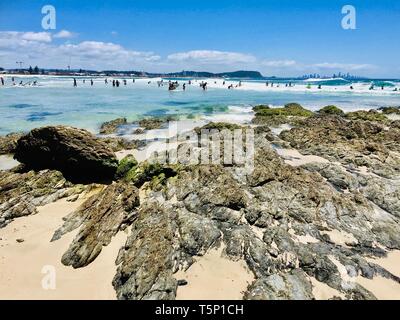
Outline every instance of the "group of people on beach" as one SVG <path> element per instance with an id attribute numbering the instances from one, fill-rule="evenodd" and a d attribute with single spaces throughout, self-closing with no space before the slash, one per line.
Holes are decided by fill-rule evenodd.
<path id="1" fill-rule="evenodd" d="M 17 84 L 20 86 L 36 86 L 37 84 L 37 80 L 33 80 L 35 81 L 29 81 L 25 83 L 22 82 L 24 81 L 21 81 Z M 0 82 L 3 87 L 5 85 L 5 81 L 3 77 L 0 77 Z M 12 85 L 15 86 L 17 85 L 15 81 L 15 79 L 16 78 L 12 77 Z"/>

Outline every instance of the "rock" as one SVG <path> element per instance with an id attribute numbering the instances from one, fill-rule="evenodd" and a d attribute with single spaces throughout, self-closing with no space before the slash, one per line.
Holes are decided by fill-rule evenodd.
<path id="1" fill-rule="evenodd" d="M 149 203 L 141 208 L 126 244 L 121 250 L 117 259 L 118 268 L 112 284 L 117 292 L 118 299 L 129 300 L 170 300 L 176 298 L 177 282 L 173 276 L 173 267 L 174 263 L 173 259 L 174 249 L 176 227 L 169 212 L 156 204 Z"/>
<path id="2" fill-rule="evenodd" d="M 114 183 L 106 187 L 98 194 L 93 195 L 80 206 L 78 210 L 69 215 L 63 225 L 55 232 L 51 241 L 56 241 L 64 234 L 80 227 L 79 232 L 62 258 L 62 263 L 67 266 L 71 265 L 75 268 L 83 267 L 91 263 L 100 253 L 103 246 L 107 246 L 111 241 L 112 237 L 116 235 L 126 225 L 130 225 L 136 217 L 136 209 L 139 205 L 139 199 L 138 190 L 131 184 L 122 182 L 118 183 Z"/>
<path id="3" fill-rule="evenodd" d="M 62 174 L 57 171 L 44 170 L 37 172 L 31 171 L 23 173 L 0 171 L 0 228 L 4 227 L 16 218 L 37 213 L 36 206 L 42 206 L 55 201 L 59 199 L 81 193 L 86 188 L 83 186 L 74 186 L 64 178 Z"/>
<path id="4" fill-rule="evenodd" d="M 128 155 L 121 160 L 120 160 L 116 173 L 116 179 L 118 179 L 122 178 L 131 170 L 135 168 L 138 164 L 137 160 L 135 158 L 133 155 Z"/>
<path id="5" fill-rule="evenodd" d="M 48 169 L 53 169 L 61 171 L 66 178 L 72 181 L 97 182 L 110 180 L 113 178 L 118 166 L 118 161 L 110 148 L 103 142 L 95 137 L 87 131 L 70 127 L 58 126 L 50 126 L 32 130 L 33 131 L 18 140 L 17 147 L 13 158 L 35 170 Z"/>
<path id="6" fill-rule="evenodd" d="M 362 110 L 360 111 L 350 112 L 345 115 L 345 117 L 351 120 L 378 121 L 378 122 L 383 121 L 387 121 L 388 119 L 385 115 L 374 110 L 366 111 Z"/>
<path id="7" fill-rule="evenodd" d="M 150 118 L 146 119 L 143 119 L 138 122 L 139 126 L 145 129 L 146 130 L 150 130 L 159 129 L 162 127 L 166 120 L 161 119 L 157 118 Z"/>
<path id="8" fill-rule="evenodd" d="M 180 286 L 185 286 L 189 283 L 184 279 L 181 279 L 177 281 L 177 285 Z"/>
<path id="9" fill-rule="evenodd" d="M 24 239 L 20 238 L 15 240 L 17 241 L 15 242 L 21 243 L 25 241 Z"/>
<path id="10" fill-rule="evenodd" d="M 198 127 L 194 129 L 195 132 L 200 135 L 201 134 L 201 130 L 216 130 L 220 131 L 225 130 L 233 131 L 239 129 L 243 129 L 243 127 L 239 125 L 230 123 L 218 122 L 210 122 L 202 127 Z"/>
<path id="11" fill-rule="evenodd" d="M 300 119 L 309 117 L 313 115 L 313 112 L 305 109 L 300 105 L 296 103 L 290 103 L 281 108 L 272 108 L 268 106 L 262 105 L 257 106 L 252 109 L 255 111 L 255 117 L 252 121 L 252 123 L 261 125 L 262 124 L 267 125 L 276 126 L 287 123 L 292 124 L 296 123 Z"/>
<path id="12" fill-rule="evenodd" d="M 126 125 L 127 123 L 127 119 L 125 118 L 119 118 L 106 122 L 103 123 L 100 128 L 100 134 L 112 134 L 116 132 L 119 126 L 120 127 L 122 125 Z"/>
<path id="13" fill-rule="evenodd" d="M 7 154 L 13 154 L 17 145 L 17 141 L 25 134 L 21 133 L 11 133 L 4 136 L 0 136 L 0 155 Z"/>
<path id="14" fill-rule="evenodd" d="M 297 127 L 280 133 L 280 138 L 290 143 L 291 147 L 296 149 L 305 154 L 311 154 L 320 156 L 331 161 L 339 162 L 346 166 L 351 165 L 357 167 L 368 167 L 376 174 L 386 178 L 393 179 L 400 176 L 400 129 L 391 125 L 388 127 L 382 123 L 376 122 L 358 120 L 354 121 L 349 121 L 341 117 L 331 116 L 329 117 L 311 117 L 305 120 Z"/>
<path id="15" fill-rule="evenodd" d="M 68 202 L 74 202 L 78 200 L 79 196 L 77 193 L 76 195 L 74 195 L 68 198 L 67 199 Z"/>
<path id="16" fill-rule="evenodd" d="M 384 114 L 395 114 L 400 115 L 400 106 L 396 106 L 398 107 L 382 107 L 377 110 L 383 111 L 381 112 Z"/>
<path id="17" fill-rule="evenodd" d="M 324 107 L 318 111 L 318 114 L 327 115 L 334 115 L 343 116 L 346 114 L 341 109 L 333 105 L 329 105 Z"/>
<path id="18" fill-rule="evenodd" d="M 115 152 L 117 152 L 123 150 L 127 150 L 138 149 L 145 146 L 146 145 L 146 141 L 134 140 L 128 140 L 124 138 L 120 137 L 101 137 L 100 140 L 107 144 L 110 149 Z"/>
<path id="19" fill-rule="evenodd" d="M 258 279 L 251 284 L 244 298 L 247 300 L 311 300 L 314 298 L 312 294 L 312 286 L 305 273 L 300 270 L 293 270 L 291 273 L 282 275 L 276 274 L 264 278 Z"/>
<path id="20" fill-rule="evenodd" d="M 141 128 L 138 128 L 134 130 L 133 133 L 134 134 L 138 135 L 146 133 L 145 132 L 145 130 Z"/>
<path id="21" fill-rule="evenodd" d="M 163 185 L 166 180 L 170 177 L 176 176 L 179 166 L 172 165 L 168 165 L 164 166 L 156 162 L 151 162 L 145 161 L 136 166 L 132 167 L 125 175 L 125 180 L 133 183 L 135 186 L 140 187 L 146 182 L 152 182 L 153 187 Z"/>

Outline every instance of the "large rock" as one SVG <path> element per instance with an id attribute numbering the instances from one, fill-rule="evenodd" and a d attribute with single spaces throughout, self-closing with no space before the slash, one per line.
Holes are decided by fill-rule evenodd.
<path id="1" fill-rule="evenodd" d="M 83 181 L 87 182 L 96 181 L 107 181 L 113 178 L 118 166 L 118 162 L 112 150 L 103 142 L 85 130 L 62 126 L 49 126 L 33 130 L 18 141 L 14 157 L 17 160 L 25 164 L 32 169 L 55 169 L 61 171 L 67 179 L 74 181 Z"/>

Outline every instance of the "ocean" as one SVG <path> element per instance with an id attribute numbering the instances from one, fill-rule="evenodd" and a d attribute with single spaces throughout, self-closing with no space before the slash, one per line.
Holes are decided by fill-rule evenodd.
<path id="1" fill-rule="evenodd" d="M 335 105 L 346 111 L 400 105 L 400 81 L 396 80 L 374 80 L 350 82 L 342 79 L 331 79 L 323 80 L 313 79 L 302 81 L 288 79 L 284 80 L 243 80 L 239 88 L 239 79 L 227 79 L 224 86 L 222 79 L 214 79 L 192 80 L 192 85 L 186 85 L 186 90 L 182 91 L 182 84 L 189 79 L 180 79 L 178 90 L 168 91 L 168 80 L 164 79 L 164 86 L 158 86 L 157 82 L 162 79 L 136 79 L 126 78 L 127 86 L 120 79 L 120 88 L 112 87 L 112 78 L 108 78 L 108 85 L 104 83 L 104 78 L 93 78 L 94 86 L 90 85 L 90 77 L 76 79 L 78 86 L 73 88 L 73 77 L 43 76 L 15 76 L 16 85 L 12 85 L 10 76 L 5 76 L 6 86 L 0 86 L 0 134 L 3 135 L 11 132 L 26 131 L 36 127 L 59 124 L 70 125 L 96 132 L 102 122 L 125 116 L 130 121 L 152 116 L 174 115 L 183 118 L 216 120 L 221 121 L 234 118 L 251 118 L 251 107 L 258 104 L 267 104 L 273 106 L 282 106 L 287 103 L 296 102 L 311 110 L 316 110 L 327 105 Z M 203 91 L 198 84 L 202 81 L 208 82 L 208 90 Z M 376 85 L 374 90 L 369 90 L 372 82 Z M 232 90 L 226 89 L 230 84 L 234 85 Z M 32 82 L 37 80 L 37 85 L 33 87 Z M 285 87 L 290 82 L 295 86 Z M 270 86 L 273 81 L 274 87 Z M 399 91 L 394 91 L 396 87 Z"/>

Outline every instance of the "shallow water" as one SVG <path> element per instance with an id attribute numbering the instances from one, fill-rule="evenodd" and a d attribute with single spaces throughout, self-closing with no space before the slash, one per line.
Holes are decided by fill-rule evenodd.
<path id="1" fill-rule="evenodd" d="M 72 125 L 96 132 L 101 123 L 118 117 L 127 117 L 130 122 L 144 116 L 171 115 L 181 115 L 192 118 L 201 117 L 211 119 L 235 121 L 244 117 L 251 119 L 251 105 L 268 104 L 275 106 L 281 106 L 290 102 L 298 102 L 313 111 L 329 104 L 337 105 L 345 110 L 366 109 L 400 104 L 400 92 L 394 92 L 391 86 L 382 91 L 368 92 L 369 83 L 365 82 L 354 84 L 355 88 L 354 92 L 348 91 L 348 83 L 340 85 L 326 85 L 319 91 L 314 83 L 312 89 L 307 89 L 306 83 L 299 83 L 293 88 L 285 88 L 282 82 L 279 88 L 265 88 L 265 83 L 256 81 L 242 82 L 242 87 L 232 90 L 227 90 L 226 86 L 231 83 L 237 85 L 237 81 L 227 82 L 224 88 L 221 80 L 207 79 L 210 88 L 204 92 L 199 86 L 199 82 L 195 82 L 184 91 L 179 87 L 177 91 L 169 92 L 166 85 L 158 88 L 157 79 L 139 79 L 134 83 L 129 78 L 125 87 L 122 82 L 120 88 L 113 88 L 110 82 L 106 86 L 103 78 L 94 78 L 94 86 L 90 86 L 90 79 L 84 84 L 81 78 L 78 78 L 78 87 L 74 89 L 72 77 L 54 77 L 50 76 L 30 77 L 16 77 L 15 82 L 29 83 L 25 86 L 11 86 L 11 78 L 6 76 L 6 86 L 0 87 L 0 134 L 18 131 L 27 131 L 35 127 L 52 124 Z M 38 80 L 38 86 L 28 85 L 34 80 Z"/>

